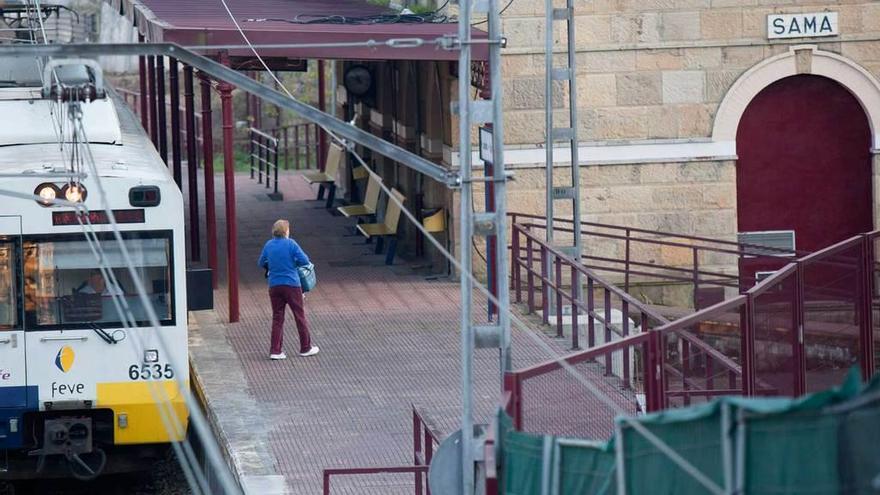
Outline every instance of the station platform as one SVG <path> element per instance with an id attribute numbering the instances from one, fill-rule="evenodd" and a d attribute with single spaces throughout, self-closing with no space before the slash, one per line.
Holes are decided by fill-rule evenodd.
<path id="1" fill-rule="evenodd" d="M 228 325 L 225 276 L 221 267 L 220 285 L 215 292 L 215 311 L 191 312 L 191 365 L 198 393 L 204 398 L 212 421 L 236 475 L 248 493 L 321 493 L 323 468 L 412 465 L 412 403 L 426 409 L 444 433 L 456 431 L 460 413 L 459 284 L 452 278 L 431 278 L 415 270 L 399 255 L 393 266 L 384 266 L 384 256 L 374 254 L 362 237 L 346 236 L 353 220 L 331 215 L 315 198 L 315 192 L 296 172 L 283 172 L 279 185 L 284 201 L 270 201 L 263 186 L 245 174 L 236 174 L 239 235 L 241 322 Z M 287 361 L 268 360 L 271 315 L 265 278 L 255 264 L 263 244 L 270 237 L 272 224 L 278 217 L 290 220 L 293 234 L 317 266 L 318 286 L 306 297 L 306 310 L 314 343 L 320 347 L 320 355 L 300 358 L 293 316 L 288 312 L 285 337 Z M 499 398 L 498 353 L 491 350 L 477 350 L 475 365 L 476 420 L 488 422 Z M 413 474 L 334 477 L 332 493 L 381 494 L 412 493 Z M 529 336 L 513 331 L 514 367 L 522 367 L 550 358 Z M 222 188 L 217 188 L 218 239 L 225 239 Z M 565 353 L 565 342 L 540 335 L 561 354 Z M 474 310 L 485 315 L 485 299 Z M 220 267 L 226 266 L 221 241 Z"/>

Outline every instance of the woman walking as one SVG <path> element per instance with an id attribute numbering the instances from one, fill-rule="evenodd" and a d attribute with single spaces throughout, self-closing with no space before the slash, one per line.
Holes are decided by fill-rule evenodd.
<path id="1" fill-rule="evenodd" d="M 269 293 L 272 309 L 272 325 L 270 359 L 281 360 L 287 357 L 283 350 L 283 330 L 286 306 L 290 306 L 293 313 L 299 336 L 300 346 L 299 356 L 312 356 L 318 354 L 319 348 L 311 344 L 308 326 L 304 311 L 303 294 L 297 267 L 309 264 L 309 258 L 297 243 L 289 238 L 290 226 L 288 221 L 280 219 L 274 223 L 272 231 L 273 238 L 266 242 L 258 261 L 259 266 L 268 270 Z"/>

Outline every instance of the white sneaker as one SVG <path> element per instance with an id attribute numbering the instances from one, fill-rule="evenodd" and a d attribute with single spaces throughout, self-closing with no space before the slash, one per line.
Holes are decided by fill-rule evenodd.
<path id="1" fill-rule="evenodd" d="M 270 354 L 270 359 L 273 360 L 283 360 L 287 358 L 286 354 L 283 352 L 276 354 Z"/>
<path id="2" fill-rule="evenodd" d="M 319 347 L 314 345 L 312 345 L 310 349 L 307 352 L 298 354 L 303 357 L 313 356 L 319 353 Z"/>

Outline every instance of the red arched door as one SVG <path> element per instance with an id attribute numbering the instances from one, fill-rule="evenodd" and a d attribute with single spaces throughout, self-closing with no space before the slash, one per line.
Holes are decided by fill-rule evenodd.
<path id="1" fill-rule="evenodd" d="M 761 91 L 748 106 L 740 121 L 737 136 L 737 207 L 739 232 L 793 231 L 797 250 L 816 251 L 859 233 L 872 230 L 871 135 L 868 120 L 857 99 L 846 89 L 832 80 L 820 76 L 798 75 L 780 80 Z"/>

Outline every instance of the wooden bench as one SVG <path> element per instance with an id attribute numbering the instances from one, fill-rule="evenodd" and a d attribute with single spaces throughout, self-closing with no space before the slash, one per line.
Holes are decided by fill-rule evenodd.
<path id="1" fill-rule="evenodd" d="M 374 237 L 377 238 L 375 253 L 380 254 L 383 248 L 385 238 L 389 236 L 390 240 L 385 260 L 386 265 L 392 265 L 396 253 L 397 239 L 397 232 L 401 209 L 397 202 L 393 201 L 395 197 L 401 204 L 405 201 L 405 197 L 398 191 L 392 188 L 386 209 L 384 218 L 382 223 L 360 224 L 356 227 L 368 240 Z"/>
<path id="2" fill-rule="evenodd" d="M 363 204 L 344 206 L 337 207 L 337 211 L 347 218 L 353 218 L 375 215 L 381 190 L 380 185 L 381 179 L 377 178 L 373 176 L 369 176 L 365 195 L 365 199 Z"/>
<path id="3" fill-rule="evenodd" d="M 318 184 L 322 187 L 319 191 L 317 199 L 322 199 L 325 186 L 327 189 L 327 197 L 326 208 L 331 208 L 335 199 L 336 186 L 335 182 L 338 169 L 345 155 L 344 150 L 337 143 L 331 143 L 325 163 L 324 171 L 319 170 L 307 172 L 303 174 L 304 179 L 310 184 Z"/>

